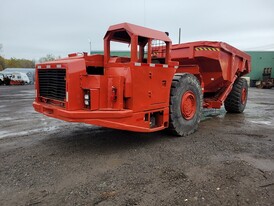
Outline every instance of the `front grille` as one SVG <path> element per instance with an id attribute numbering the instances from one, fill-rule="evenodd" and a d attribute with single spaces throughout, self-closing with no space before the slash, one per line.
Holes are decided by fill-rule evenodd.
<path id="1" fill-rule="evenodd" d="M 40 96 L 51 99 L 59 100 L 61 101 L 65 101 L 66 95 L 66 70 L 64 69 L 40 69 L 38 70 L 39 88 L 40 92 Z"/>

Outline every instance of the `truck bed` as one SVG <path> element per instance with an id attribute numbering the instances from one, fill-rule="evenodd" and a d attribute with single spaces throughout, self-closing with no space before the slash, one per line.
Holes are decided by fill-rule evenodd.
<path id="1" fill-rule="evenodd" d="M 172 45 L 171 57 L 173 61 L 179 61 L 179 67 L 176 72 L 181 73 L 188 72 L 197 76 L 201 83 L 204 94 L 204 107 L 219 108 L 229 93 L 234 82 L 236 78 L 244 75 L 250 72 L 251 69 L 250 62 L 251 59 L 249 55 L 224 42 L 198 41 L 199 42 L 194 42 Z"/>

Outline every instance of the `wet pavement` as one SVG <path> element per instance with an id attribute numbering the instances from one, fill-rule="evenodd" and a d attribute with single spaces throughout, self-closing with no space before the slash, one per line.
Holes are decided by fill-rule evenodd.
<path id="1" fill-rule="evenodd" d="M 185 138 L 176 138 L 168 135 L 164 132 L 160 132 L 148 134 L 120 131 L 89 125 L 65 122 L 47 117 L 35 112 L 31 106 L 34 96 L 33 86 L 0 86 L 0 199 L 1 205 L 56 205 L 60 204 L 73 205 L 83 204 L 94 205 L 242 205 L 274 205 L 274 89 L 269 90 L 250 88 L 246 110 L 241 114 L 227 114 L 224 109 L 218 110 L 204 110 L 204 117 L 197 132 Z"/>

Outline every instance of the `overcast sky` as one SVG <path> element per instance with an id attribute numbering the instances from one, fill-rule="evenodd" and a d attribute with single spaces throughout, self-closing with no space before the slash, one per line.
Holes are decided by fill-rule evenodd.
<path id="1" fill-rule="evenodd" d="M 89 39 L 91 40 L 92 50 L 103 50 L 103 36 L 110 25 L 125 22 L 127 22 L 163 31 L 168 31 L 174 43 L 178 43 L 178 29 L 182 27 L 182 33 L 181 42 L 204 40 L 224 41 L 242 50 L 270 50 L 274 51 L 274 0 L 158 0 L 42 0 L 0 0 L 1 11 L 0 14 L 0 42 L 3 46 L 2 50 L 0 54 L 8 58 L 14 57 L 17 58 L 38 59 L 43 56 L 50 54 L 63 57 L 70 53 L 76 52 L 89 51 Z"/>

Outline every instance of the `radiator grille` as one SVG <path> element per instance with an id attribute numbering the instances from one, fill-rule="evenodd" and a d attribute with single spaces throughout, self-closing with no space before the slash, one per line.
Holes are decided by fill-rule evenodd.
<path id="1" fill-rule="evenodd" d="M 40 92 L 40 96 L 47 98 L 52 99 L 63 101 L 65 101 L 66 95 L 66 79 L 65 81 L 66 75 L 66 70 L 64 69 L 40 69 L 38 70 L 39 88 Z"/>

